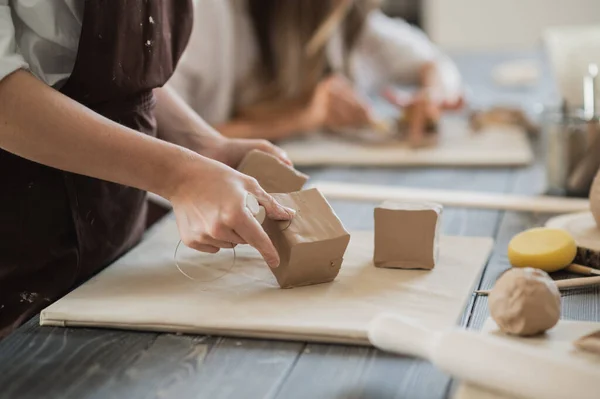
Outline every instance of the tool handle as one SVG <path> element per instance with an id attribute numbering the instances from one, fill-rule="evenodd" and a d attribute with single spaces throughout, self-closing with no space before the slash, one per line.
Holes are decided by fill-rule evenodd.
<path id="1" fill-rule="evenodd" d="M 596 285 L 600 285 L 600 276 L 595 276 L 593 277 L 587 277 L 567 279 L 555 281 L 556 286 L 560 290 L 565 290 L 573 288 L 578 288 L 592 286 Z M 474 292 L 477 295 L 486 296 L 490 294 L 491 290 L 478 290 Z"/>
<path id="2" fill-rule="evenodd" d="M 599 270 L 589 267 L 577 264 L 572 264 L 568 266 L 563 270 L 570 272 L 587 276 L 594 275 L 600 275 L 600 270 Z"/>

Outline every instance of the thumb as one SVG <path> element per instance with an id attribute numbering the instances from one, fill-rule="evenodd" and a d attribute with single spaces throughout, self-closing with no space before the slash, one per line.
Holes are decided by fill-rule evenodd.
<path id="1" fill-rule="evenodd" d="M 248 190 L 251 194 L 255 196 L 260 205 L 264 207 L 267 217 L 274 220 L 280 220 L 284 221 L 291 220 L 294 216 L 296 212 L 295 210 L 284 206 L 277 202 L 274 197 L 267 193 L 259 185 L 258 187 L 254 187 Z"/>

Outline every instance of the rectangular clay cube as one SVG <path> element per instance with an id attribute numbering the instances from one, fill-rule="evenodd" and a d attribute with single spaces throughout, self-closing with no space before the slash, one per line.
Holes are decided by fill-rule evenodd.
<path id="1" fill-rule="evenodd" d="M 434 203 L 419 203 L 385 202 L 374 210 L 375 225 L 375 239 L 374 262 L 376 267 L 411 269 L 433 269 L 437 260 L 439 223 L 443 209 L 442 205 Z"/>
<path id="2" fill-rule="evenodd" d="M 238 167 L 238 171 L 247 175 L 255 178 L 264 190 L 269 193 L 287 193 L 301 190 L 308 179 L 308 176 L 283 163 L 275 157 L 265 152 L 257 150 L 251 150 L 244 158 Z"/>
<path id="3" fill-rule="evenodd" d="M 295 210 L 296 213 L 292 221 L 275 221 L 267 219 L 263 225 L 279 254 L 281 259 L 280 266 L 272 270 L 281 288 L 290 288 L 330 282 L 336 278 L 339 272 L 343 261 L 343 257 L 349 243 L 350 236 L 326 200 L 316 188 L 298 192 L 274 194 L 275 199 L 282 204 Z"/>

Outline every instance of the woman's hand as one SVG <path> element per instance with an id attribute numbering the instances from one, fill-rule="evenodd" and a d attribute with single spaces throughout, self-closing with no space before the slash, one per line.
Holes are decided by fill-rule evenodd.
<path id="1" fill-rule="evenodd" d="M 333 130 L 344 128 L 360 128 L 369 125 L 372 121 L 371 115 L 367 105 L 357 94 L 349 81 L 341 76 L 335 75 L 319 83 L 308 108 L 308 116 L 315 128 L 320 128 L 324 127 Z"/>
<path id="2" fill-rule="evenodd" d="M 223 163 L 235 169 L 237 168 L 247 153 L 253 150 L 260 150 L 275 156 L 286 165 L 293 166 L 285 151 L 266 140 L 250 139 L 232 139 L 224 138 L 207 147 L 200 147 L 197 152 L 205 156 Z"/>
<path id="3" fill-rule="evenodd" d="M 167 199 L 172 203 L 182 241 L 187 246 L 202 252 L 215 253 L 221 248 L 230 248 L 238 244 L 249 244 L 257 249 L 271 268 L 277 267 L 280 261 L 278 253 L 262 227 L 246 207 L 246 196 L 251 193 L 265 209 L 268 218 L 279 220 L 290 220 L 295 212 L 279 204 L 261 188 L 255 179 L 244 175 L 221 163 L 193 155 L 188 163 L 178 168 L 181 174 L 172 188 Z"/>

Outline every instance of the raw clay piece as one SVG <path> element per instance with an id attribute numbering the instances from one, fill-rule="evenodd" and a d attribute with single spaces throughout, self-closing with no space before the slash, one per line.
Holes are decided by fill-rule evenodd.
<path id="1" fill-rule="evenodd" d="M 336 278 L 339 272 L 343 261 L 343 257 L 349 243 L 350 236 L 326 200 L 316 188 L 300 192 L 273 194 L 274 198 L 283 205 L 297 210 L 291 222 L 287 221 L 275 221 L 267 219 L 263 226 L 271 239 L 280 256 L 280 266 L 272 270 L 281 288 L 291 288 L 330 282 Z"/>
<path id="2" fill-rule="evenodd" d="M 442 205 L 435 203 L 404 203 L 387 201 L 374 210 L 375 226 L 375 239 L 374 262 L 376 267 L 411 269 L 433 269 L 437 261 L 438 255 L 438 238 L 439 222 L 443 209 Z"/>
<path id="3" fill-rule="evenodd" d="M 238 171 L 256 179 L 263 189 L 269 193 L 287 193 L 301 190 L 308 179 L 308 176 L 283 163 L 273 156 L 262 151 L 256 150 L 251 150 L 244 158 L 238 167 Z"/>
<path id="4" fill-rule="evenodd" d="M 513 268 L 504 273 L 496 283 L 489 296 L 489 309 L 492 317 L 502 331 L 508 334 L 523 336 L 530 336 L 540 334 L 553 327 L 559 322 L 561 310 L 560 293 L 554 282 L 547 273 L 541 270 L 532 268 Z"/>
<path id="5" fill-rule="evenodd" d="M 600 355 L 600 331 L 597 331 L 580 338 L 575 341 L 574 344 L 575 347 L 581 350 Z"/>

